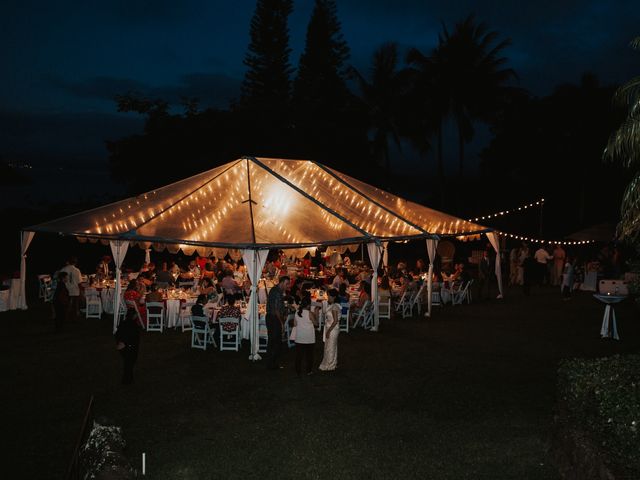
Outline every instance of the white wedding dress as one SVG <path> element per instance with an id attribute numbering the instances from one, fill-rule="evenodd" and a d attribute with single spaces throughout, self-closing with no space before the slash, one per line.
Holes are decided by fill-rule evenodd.
<path id="1" fill-rule="evenodd" d="M 326 311 L 325 326 L 323 334 L 324 346 L 324 353 L 322 362 L 319 367 L 320 370 L 327 371 L 335 370 L 337 367 L 338 343 L 339 329 L 339 324 L 341 312 L 341 308 L 340 304 L 334 303 L 329 305 Z M 336 324 L 327 337 L 326 331 L 334 324 Z"/>

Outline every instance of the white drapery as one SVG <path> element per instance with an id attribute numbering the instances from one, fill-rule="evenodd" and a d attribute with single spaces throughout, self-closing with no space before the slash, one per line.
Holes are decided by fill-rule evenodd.
<path id="1" fill-rule="evenodd" d="M 258 300 L 257 288 L 260 277 L 268 256 L 269 250 L 242 250 L 242 258 L 246 267 L 249 278 L 251 282 L 251 290 L 248 309 L 248 318 L 250 327 L 251 351 L 249 359 L 254 361 L 262 359 L 258 352 L 259 348 L 259 323 Z"/>
<path id="2" fill-rule="evenodd" d="M 145 248 L 145 263 L 148 264 L 151 262 L 150 251 L 152 250 L 149 248 Z"/>
<path id="3" fill-rule="evenodd" d="M 371 297 L 374 307 L 374 325 L 371 331 L 377 331 L 379 326 L 379 309 L 378 286 L 378 270 L 382 255 L 382 247 L 379 242 L 372 242 L 367 244 L 368 253 L 373 270 L 373 273 L 371 285 Z"/>
<path id="4" fill-rule="evenodd" d="M 500 294 L 496 297 L 500 299 L 503 298 L 502 271 L 501 270 L 501 261 L 500 244 L 498 234 L 495 232 L 487 232 L 486 234 L 488 239 L 493 247 L 496 253 L 495 268 L 495 272 L 497 280 L 499 293 Z"/>
<path id="5" fill-rule="evenodd" d="M 389 243 L 388 241 L 386 242 L 382 242 L 383 252 L 382 260 L 385 271 L 387 270 L 388 266 L 388 247 Z"/>
<path id="6" fill-rule="evenodd" d="M 20 288 L 17 308 L 24 310 L 28 309 L 26 299 L 26 253 L 31 242 L 36 232 L 24 231 L 21 234 L 21 252 L 20 275 Z"/>
<path id="7" fill-rule="evenodd" d="M 433 270 L 433 266 L 436 254 L 438 239 L 427 239 L 426 241 L 427 251 L 429 259 L 429 263 L 427 283 L 428 306 L 427 311 L 427 317 L 431 317 L 432 309 L 432 290 Z"/>
<path id="8" fill-rule="evenodd" d="M 119 240 L 110 240 L 110 245 L 115 266 L 115 289 L 113 299 L 114 304 L 113 311 L 113 333 L 116 332 L 119 320 L 119 313 L 121 297 L 121 282 L 120 284 L 121 268 L 122 264 L 129 246 L 129 241 Z"/>

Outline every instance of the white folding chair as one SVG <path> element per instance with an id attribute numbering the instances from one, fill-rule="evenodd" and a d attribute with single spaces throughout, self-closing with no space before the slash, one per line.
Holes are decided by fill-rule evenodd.
<path id="1" fill-rule="evenodd" d="M 179 321 L 181 326 L 181 332 L 189 331 L 193 328 L 190 321 L 192 316 L 191 313 L 191 307 L 195 305 L 195 300 L 188 300 L 183 303 L 181 302 L 179 317 Z"/>
<path id="2" fill-rule="evenodd" d="M 184 289 L 193 289 L 195 284 L 196 283 L 192 280 L 188 280 L 190 281 L 179 281 L 178 283 L 178 287 Z"/>
<path id="3" fill-rule="evenodd" d="M 382 319 L 390 319 L 391 317 L 392 306 L 391 305 L 391 296 L 387 297 L 386 301 L 380 301 L 379 299 L 379 318 Z"/>
<path id="4" fill-rule="evenodd" d="M 267 349 L 268 341 L 268 332 L 266 324 L 266 320 L 264 316 L 260 316 L 259 320 L 258 331 L 259 348 L 258 351 L 260 353 L 266 353 Z"/>
<path id="5" fill-rule="evenodd" d="M 207 317 L 194 316 L 190 316 L 189 321 L 191 328 L 192 335 L 191 348 L 202 349 L 206 351 L 207 345 L 212 345 L 217 346 Z"/>
<path id="6" fill-rule="evenodd" d="M 165 311 L 164 303 L 160 302 L 147 302 L 145 306 L 146 310 L 147 318 L 147 331 L 155 331 L 162 332 L 164 324 L 164 309 Z"/>
<path id="7" fill-rule="evenodd" d="M 341 303 L 341 311 L 339 327 L 339 331 L 348 333 L 350 325 L 350 303 Z"/>
<path id="8" fill-rule="evenodd" d="M 86 288 L 84 292 L 85 294 L 86 307 L 85 310 L 85 318 L 95 318 L 100 319 L 102 315 L 102 302 L 100 296 L 95 288 Z"/>
<path id="9" fill-rule="evenodd" d="M 416 299 L 418 298 L 418 291 L 410 291 L 412 292 L 407 292 L 407 296 L 402 306 L 402 319 L 413 316 L 413 309 L 416 303 Z"/>
<path id="10" fill-rule="evenodd" d="M 471 280 L 460 286 L 456 291 L 452 292 L 452 305 L 458 305 L 462 304 L 466 300 L 468 304 L 470 302 L 469 297 L 469 287 L 473 280 Z"/>
<path id="11" fill-rule="evenodd" d="M 219 323 L 220 341 L 220 351 L 229 350 L 238 351 L 239 349 L 241 337 L 240 334 L 240 319 L 236 317 L 224 317 L 218 319 Z M 224 324 L 230 325 L 230 324 L 234 325 L 234 329 L 229 331 L 224 329 Z"/>
<path id="12" fill-rule="evenodd" d="M 433 291 L 432 294 L 432 306 L 442 306 L 442 301 L 441 296 L 439 291 Z"/>
<path id="13" fill-rule="evenodd" d="M 293 328 L 294 317 L 294 313 L 289 313 L 285 322 L 284 325 L 286 340 L 288 348 L 293 348 L 295 345 L 295 341 L 290 339 L 291 332 Z"/>
<path id="14" fill-rule="evenodd" d="M 127 309 L 132 309 L 135 311 L 138 323 L 144 328 L 146 328 L 142 320 L 138 306 L 136 302 L 131 300 L 126 300 L 125 302 Z M 125 314 L 126 316 L 126 312 L 125 310 Z"/>
<path id="15" fill-rule="evenodd" d="M 404 305 L 407 298 L 407 290 L 405 290 L 399 300 L 395 307 L 395 310 L 398 312 L 402 311 Z"/>
<path id="16" fill-rule="evenodd" d="M 367 300 L 356 314 L 352 329 L 353 328 L 356 328 L 361 322 L 364 329 L 372 328 L 372 321 L 373 311 L 371 307 L 372 303 L 368 300 Z"/>
<path id="17" fill-rule="evenodd" d="M 50 302 L 53 296 L 52 283 L 52 279 L 50 275 L 46 274 L 38 275 L 39 289 L 39 298 L 43 299 L 46 302 Z"/>

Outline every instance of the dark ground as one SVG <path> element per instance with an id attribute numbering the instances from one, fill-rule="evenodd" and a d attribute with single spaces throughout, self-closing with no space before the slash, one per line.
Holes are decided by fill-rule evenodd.
<path id="1" fill-rule="evenodd" d="M 42 306 L 34 306 L 27 312 L 0 313 L 2 388 L 2 466 L 7 478 L 63 478 L 90 394 L 94 394 L 96 415 L 106 417 L 123 426 L 129 459 L 140 469 L 141 452 L 146 452 L 148 479 L 241 478 L 303 478 L 558 479 L 549 451 L 556 387 L 556 370 L 560 359 L 577 356 L 594 357 L 640 350 L 638 311 L 630 300 L 617 308 L 621 342 L 598 339 L 603 307 L 585 292 L 564 303 L 556 290 L 547 289 L 528 298 L 513 290 L 501 304 L 497 301 L 437 309 L 432 320 L 421 318 L 387 321 L 378 334 L 357 331 L 340 337 L 339 372 L 298 379 L 293 371 L 293 351 L 285 359 L 286 370 L 271 372 L 247 360 L 248 353 L 191 350 L 189 333 L 144 334 L 134 386 L 123 388 L 119 383 L 121 366 L 110 331 L 110 321 L 79 321 L 57 336 L 52 333 L 53 326 Z M 316 348 L 316 364 L 321 360 L 320 344 Z"/>

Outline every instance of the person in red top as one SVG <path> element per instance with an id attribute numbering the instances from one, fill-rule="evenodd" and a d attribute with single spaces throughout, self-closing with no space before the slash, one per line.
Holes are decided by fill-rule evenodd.
<path id="1" fill-rule="evenodd" d="M 139 322 L 144 329 L 147 323 L 146 314 L 146 310 L 144 307 L 144 298 L 141 294 L 136 287 L 136 282 L 130 282 L 124 294 L 124 299 L 127 304 L 127 309 L 135 307 L 138 313 Z"/>

